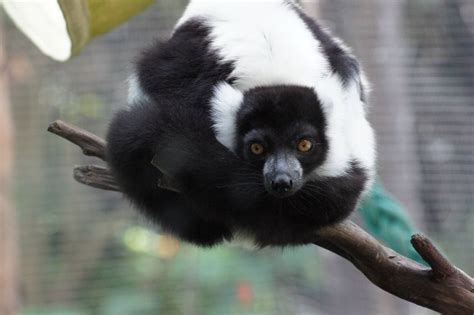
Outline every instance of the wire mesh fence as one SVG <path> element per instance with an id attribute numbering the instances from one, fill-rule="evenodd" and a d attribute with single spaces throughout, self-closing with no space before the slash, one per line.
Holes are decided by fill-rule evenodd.
<path id="1" fill-rule="evenodd" d="M 401 301 L 374 287 L 357 270 L 337 256 L 310 246 L 293 249 L 267 249 L 257 252 L 229 247 L 201 250 L 159 234 L 116 193 L 98 191 L 78 184 L 71 177 L 72 165 L 97 162 L 82 156 L 75 147 L 47 134 L 45 130 L 49 122 L 59 118 L 103 135 L 114 111 L 126 104 L 126 78 L 136 54 L 153 40 L 166 39 L 187 1 L 160 1 L 145 12 L 107 35 L 96 40 L 79 56 L 64 64 L 52 61 L 43 56 L 6 18 L 2 18 L 6 41 L 11 98 L 15 125 L 15 190 L 14 203 L 19 216 L 20 256 L 22 315 L 49 314 L 311 314 L 430 314 L 426 310 Z M 379 149 L 379 173 L 383 183 L 403 203 L 418 226 L 439 243 L 455 264 L 472 274 L 474 270 L 474 5 L 470 0 L 409 1 L 387 0 L 321 0 L 303 2 L 306 8 L 352 47 L 364 66 L 373 85 L 371 100 L 371 119 L 376 129 Z"/>

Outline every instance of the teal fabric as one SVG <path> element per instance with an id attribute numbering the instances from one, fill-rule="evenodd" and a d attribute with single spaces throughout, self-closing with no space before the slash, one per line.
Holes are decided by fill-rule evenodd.
<path id="1" fill-rule="evenodd" d="M 397 252 L 418 262 L 427 265 L 415 250 L 410 243 L 411 236 L 417 232 L 417 231 L 402 205 L 391 196 L 383 187 L 378 180 L 376 181 L 371 191 L 358 209 L 361 214 L 368 232 L 391 248 Z"/>

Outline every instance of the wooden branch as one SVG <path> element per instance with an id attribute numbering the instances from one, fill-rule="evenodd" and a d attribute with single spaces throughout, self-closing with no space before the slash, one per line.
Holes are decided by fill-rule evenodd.
<path id="1" fill-rule="evenodd" d="M 436 248 L 429 239 L 422 235 L 417 234 L 412 237 L 412 243 L 414 247 L 430 266 L 431 269 L 424 267 L 413 261 L 380 244 L 377 240 L 352 222 L 346 221 L 333 226 L 321 229 L 315 234 L 315 244 L 334 252 L 348 260 L 366 276 L 373 283 L 386 291 L 406 300 L 445 314 L 474 314 L 474 279 L 469 276 L 451 264 Z"/>
<path id="2" fill-rule="evenodd" d="M 89 156 L 97 157 L 103 161 L 106 161 L 106 154 L 105 150 L 106 146 L 106 141 L 99 137 L 79 127 L 58 120 L 51 123 L 48 127 L 48 131 L 61 137 L 75 144 L 82 149 L 83 154 Z M 77 182 L 99 189 L 113 191 L 120 191 L 119 187 L 109 170 L 105 167 L 93 165 L 87 165 L 85 166 L 75 166 L 73 175 Z M 165 176 L 162 176 L 157 184 L 158 187 L 178 192 L 177 188 L 174 187 L 173 180 Z"/>
<path id="3" fill-rule="evenodd" d="M 120 190 L 114 178 L 110 172 L 107 168 L 101 166 L 91 165 L 85 166 L 76 166 L 74 169 L 74 173 L 73 175 L 76 181 L 89 186 L 100 189 L 114 191 L 120 191 Z"/>
<path id="4" fill-rule="evenodd" d="M 474 279 L 450 263 L 425 236 L 418 234 L 413 236 L 411 241 L 415 249 L 425 260 L 431 268 L 424 267 L 384 246 L 362 229 L 350 221 L 346 221 L 335 225 L 321 229 L 315 232 L 313 243 L 335 253 L 351 262 L 357 268 L 373 283 L 382 289 L 403 299 L 445 314 L 474 314 Z M 105 161 L 105 141 L 86 131 L 57 120 L 49 126 L 48 130 L 76 144 L 83 150 L 84 154 L 98 157 Z M 75 167 L 75 178 L 80 182 L 89 186 L 106 190 L 119 191 L 119 187 L 106 167 L 90 166 Z M 168 186 L 172 181 L 164 177 L 161 181 L 163 188 L 177 191 L 172 185 Z"/>
<path id="5" fill-rule="evenodd" d="M 90 156 L 97 157 L 105 161 L 105 150 L 106 142 L 99 137 L 87 131 L 75 126 L 66 123 L 60 120 L 57 120 L 49 125 L 48 131 L 68 140 L 78 146 L 82 149 L 84 155 Z"/>

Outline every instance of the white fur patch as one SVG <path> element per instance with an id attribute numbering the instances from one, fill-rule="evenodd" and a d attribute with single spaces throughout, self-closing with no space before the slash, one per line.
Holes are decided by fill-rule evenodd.
<path id="1" fill-rule="evenodd" d="M 145 101 L 149 98 L 148 97 L 145 93 L 141 87 L 136 73 L 132 73 L 129 77 L 127 81 L 128 85 L 128 92 L 127 101 L 129 106 L 131 106 L 135 104 L 140 102 Z"/>
<path id="2" fill-rule="evenodd" d="M 348 170 L 351 161 L 358 162 L 360 166 L 368 170 L 372 170 L 375 165 L 375 142 L 373 130 L 367 120 L 364 105 L 360 99 L 358 86 L 355 82 L 344 88 L 340 79 L 337 75 L 334 75 L 320 82 L 315 88 L 316 94 L 322 103 L 327 122 L 327 127 L 326 134 L 328 138 L 329 146 L 328 156 L 322 166 L 317 169 L 315 175 L 324 176 L 337 176 L 344 175 L 345 171 Z"/>
<path id="3" fill-rule="evenodd" d="M 192 0 L 177 26 L 194 17 L 202 17 L 211 28 L 211 48 L 217 52 L 223 62 L 233 62 L 234 70 L 230 77 L 236 78 L 233 85 L 242 91 L 246 91 L 257 86 L 280 85 L 287 84 L 311 87 L 321 78 L 328 75 L 330 71 L 329 63 L 323 52 L 320 44 L 314 37 L 311 31 L 285 0 L 242 0 L 238 1 L 224 0 Z"/>
<path id="4" fill-rule="evenodd" d="M 210 103 L 211 105 L 211 118 L 213 122 L 213 128 L 218 141 L 232 151 L 235 149 L 236 125 L 236 116 L 244 97 L 241 91 L 234 88 L 226 82 L 223 82 L 215 87 L 213 96 Z"/>

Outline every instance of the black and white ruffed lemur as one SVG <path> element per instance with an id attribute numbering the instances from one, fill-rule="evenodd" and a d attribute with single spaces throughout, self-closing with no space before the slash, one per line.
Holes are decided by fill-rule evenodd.
<path id="1" fill-rule="evenodd" d="M 375 161 L 375 143 L 372 129 L 366 118 L 366 83 L 358 62 L 347 47 L 305 14 L 296 3 L 286 0 L 192 0 L 167 41 L 152 44 L 138 59 L 134 72 L 129 79 L 129 107 L 118 112 L 111 123 L 108 135 L 107 159 L 123 193 L 141 212 L 167 232 L 197 245 L 209 246 L 244 235 L 260 247 L 306 244 L 316 229 L 343 220 L 353 211 L 374 177 Z M 162 171 L 179 185 L 180 193 L 159 188 L 158 183 Z M 155 158 L 160 168 L 151 164 Z"/>

